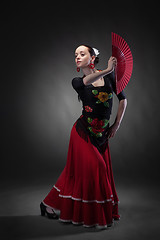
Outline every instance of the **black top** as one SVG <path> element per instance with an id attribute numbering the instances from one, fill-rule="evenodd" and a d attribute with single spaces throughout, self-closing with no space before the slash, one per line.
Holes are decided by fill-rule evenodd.
<path id="1" fill-rule="evenodd" d="M 104 151 L 107 145 L 108 140 L 106 136 L 109 126 L 109 121 L 112 110 L 113 97 L 113 93 L 117 94 L 116 93 L 116 87 L 114 79 L 114 72 L 104 76 L 104 86 L 98 86 L 96 87 L 91 84 L 85 85 L 83 81 L 83 77 L 77 77 L 72 80 L 72 85 L 75 90 L 79 95 L 83 105 L 82 116 L 77 120 L 76 127 L 77 133 L 87 141 L 87 135 L 89 136 L 92 143 L 97 147 L 100 152 Z M 123 90 L 122 92 L 116 95 L 119 101 L 126 98 Z"/>
<path id="2" fill-rule="evenodd" d="M 72 80 L 72 85 L 73 87 L 80 97 L 82 101 L 83 105 L 83 109 L 82 114 L 91 117 L 96 117 L 99 119 L 105 118 L 109 120 L 112 109 L 113 95 L 113 91 L 116 95 L 116 92 L 114 78 L 114 72 L 112 72 L 104 77 L 104 86 L 98 86 L 96 87 L 91 84 L 87 85 L 84 84 L 83 79 L 82 77 L 77 77 Z M 126 98 L 123 90 L 122 92 L 117 95 L 117 97 L 119 101 Z"/>

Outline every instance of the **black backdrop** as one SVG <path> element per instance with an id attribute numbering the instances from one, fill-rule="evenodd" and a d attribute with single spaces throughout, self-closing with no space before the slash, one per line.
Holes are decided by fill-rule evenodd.
<path id="1" fill-rule="evenodd" d="M 114 138 L 110 140 L 110 144 L 114 174 L 117 182 L 131 182 L 135 184 L 158 184 L 159 144 L 159 106 L 158 93 L 159 89 L 158 68 L 158 19 L 155 5 L 136 5 L 132 0 L 127 7 L 122 4 L 102 2 L 92 3 L 75 2 L 71 4 L 62 2 L 54 5 L 27 2 L 19 3 L 13 1 L 2 8 L 2 52 L 1 90 L 2 102 L 1 115 L 3 121 L 2 126 L 2 147 L 3 157 L 1 161 L 2 178 L 1 187 L 11 187 L 15 184 L 24 185 L 43 182 L 54 184 L 53 179 L 60 174 L 65 165 L 71 128 L 81 113 L 81 104 L 77 99 L 77 95 L 71 85 L 72 78 L 81 74 L 76 72 L 76 67 L 74 61 L 74 51 L 77 46 L 84 43 L 100 49 L 100 59 L 99 68 L 104 69 L 111 54 L 111 35 L 112 31 L 122 36 L 128 43 L 133 54 L 134 66 L 131 80 L 125 90 L 128 101 L 126 113 L 121 127 Z M 111 121 L 113 121 L 117 110 L 117 99 L 114 97 L 114 107 Z"/>

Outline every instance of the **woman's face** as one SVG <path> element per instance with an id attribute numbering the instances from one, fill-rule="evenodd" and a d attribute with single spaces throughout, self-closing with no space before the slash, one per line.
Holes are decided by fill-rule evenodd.
<path id="1" fill-rule="evenodd" d="M 80 46 L 76 49 L 75 54 L 75 60 L 77 67 L 82 68 L 83 68 L 87 67 L 90 63 L 91 61 L 93 64 L 94 57 L 95 59 L 94 55 L 92 58 L 88 50 L 88 48 L 82 45 L 83 46 Z"/>

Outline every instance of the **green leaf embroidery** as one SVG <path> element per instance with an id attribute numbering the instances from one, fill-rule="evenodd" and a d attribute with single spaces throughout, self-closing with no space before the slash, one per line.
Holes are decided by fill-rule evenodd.
<path id="1" fill-rule="evenodd" d="M 107 107 L 109 107 L 109 103 L 108 102 L 104 102 L 104 106 Z"/>
<path id="2" fill-rule="evenodd" d="M 99 100 L 95 102 L 98 103 L 98 104 L 102 102 Z"/>
<path id="3" fill-rule="evenodd" d="M 98 93 L 98 91 L 96 90 L 92 90 L 92 93 L 95 95 L 99 94 Z"/>
<path id="4" fill-rule="evenodd" d="M 88 127 L 89 130 L 92 131 L 92 127 Z"/>
<path id="5" fill-rule="evenodd" d="M 98 133 L 97 132 L 96 137 L 102 137 L 102 133 Z"/>
<path id="6" fill-rule="evenodd" d="M 91 123 L 93 119 L 88 117 L 88 123 Z"/>
<path id="7" fill-rule="evenodd" d="M 111 92 L 108 96 L 108 99 L 111 99 L 113 95 Z"/>
<path id="8" fill-rule="evenodd" d="M 104 122 L 104 126 L 101 128 L 105 128 L 108 124 L 109 120 L 105 119 Z"/>

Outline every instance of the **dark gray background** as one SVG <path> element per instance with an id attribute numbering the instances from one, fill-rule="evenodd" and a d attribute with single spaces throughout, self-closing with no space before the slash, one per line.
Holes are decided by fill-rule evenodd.
<path id="1" fill-rule="evenodd" d="M 42 192 L 39 196 L 43 199 L 57 179 L 65 166 L 71 129 L 74 123 L 81 114 L 82 108 L 81 102 L 78 102 L 77 94 L 71 85 L 71 79 L 83 73 L 77 73 L 74 61 L 74 49 L 82 43 L 98 48 L 100 52 L 100 62 L 97 66 L 101 69 L 107 67 L 108 59 L 111 55 L 111 31 L 121 35 L 128 43 L 132 51 L 134 63 L 132 77 L 125 91 L 128 100 L 128 104 L 122 124 L 116 136 L 110 140 L 110 145 L 113 169 L 116 185 L 122 188 L 128 187 L 131 192 L 132 187 L 136 189 L 146 189 L 148 197 L 152 195 L 157 199 L 158 195 L 159 177 L 159 102 L 158 51 L 158 19 L 155 5 L 151 6 L 148 2 L 143 5 L 137 4 L 133 1 L 126 4 L 118 3 L 97 2 L 97 4 L 77 2 L 71 4 L 62 2 L 53 6 L 48 4 L 19 3 L 12 1 L 8 6 L 4 6 L 2 18 L 2 68 L 1 89 L 2 103 L 1 114 L 3 122 L 1 125 L 2 129 L 2 152 L 3 157 L 1 161 L 1 188 L 6 191 L 8 198 L 9 204 L 15 204 L 14 189 L 20 189 L 18 193 L 33 186 Z M 111 124 L 114 120 L 118 104 L 115 96 Z M 11 211 L 3 210 L 1 216 L 10 215 Z M 43 184 L 43 192 L 39 189 Z"/>

